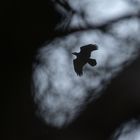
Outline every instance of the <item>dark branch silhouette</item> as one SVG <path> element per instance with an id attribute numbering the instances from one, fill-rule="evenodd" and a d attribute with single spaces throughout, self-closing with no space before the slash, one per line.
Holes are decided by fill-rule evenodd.
<path id="1" fill-rule="evenodd" d="M 95 66 L 97 64 L 95 59 L 92 59 L 90 58 L 91 54 L 92 51 L 97 50 L 97 45 L 93 44 L 95 45 L 91 44 L 88 44 L 90 45 L 87 45 L 80 47 L 80 51 L 78 54 L 77 52 L 71 53 L 76 56 L 77 56 L 77 58 L 73 60 L 74 69 L 78 76 L 81 76 L 83 73 L 83 66 L 87 63 L 91 65 L 91 66 Z"/>
<path id="2" fill-rule="evenodd" d="M 58 31 L 55 32 L 55 36 L 52 35 L 53 38 L 61 37 L 74 33 L 84 31 L 93 30 L 98 29 L 102 31 L 108 30 L 108 26 L 109 27 L 115 23 L 116 23 L 123 20 L 134 18 L 140 18 L 140 13 L 138 12 L 133 14 L 131 13 L 132 14 L 123 15 L 119 17 L 113 18 L 115 19 L 112 19 L 100 24 L 87 24 L 87 26 L 85 27 L 72 28 L 68 30 Z"/>
<path id="3" fill-rule="evenodd" d="M 75 10 L 71 7 L 67 1 L 68 0 L 59 1 L 61 0 L 55 0 L 55 2 L 61 6 L 68 12 L 76 13 L 75 12 Z"/>

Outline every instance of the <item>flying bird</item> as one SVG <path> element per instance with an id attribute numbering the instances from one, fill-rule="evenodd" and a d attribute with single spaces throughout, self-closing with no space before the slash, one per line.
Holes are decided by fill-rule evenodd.
<path id="1" fill-rule="evenodd" d="M 80 47 L 80 51 L 79 53 L 75 52 L 71 53 L 77 57 L 77 58 L 73 60 L 74 69 L 78 76 L 82 76 L 83 74 L 83 68 L 86 63 L 90 64 L 91 66 L 95 66 L 97 63 L 95 59 L 91 59 L 90 56 L 91 56 L 91 52 L 98 49 L 97 45 L 95 44 L 90 44 Z"/>

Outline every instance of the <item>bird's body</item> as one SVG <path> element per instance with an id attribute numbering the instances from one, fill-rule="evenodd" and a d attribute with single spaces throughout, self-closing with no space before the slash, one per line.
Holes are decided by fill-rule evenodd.
<path id="1" fill-rule="evenodd" d="M 80 52 L 79 53 L 73 52 L 75 53 L 71 53 L 77 56 L 77 58 L 73 60 L 74 68 L 74 69 L 77 74 L 77 75 L 81 76 L 83 73 L 83 66 L 87 63 L 91 65 L 91 66 L 95 66 L 96 65 L 96 61 L 97 60 L 93 59 L 90 58 L 91 54 L 92 51 L 97 50 L 97 45 L 90 44 L 85 46 L 80 47 Z"/>

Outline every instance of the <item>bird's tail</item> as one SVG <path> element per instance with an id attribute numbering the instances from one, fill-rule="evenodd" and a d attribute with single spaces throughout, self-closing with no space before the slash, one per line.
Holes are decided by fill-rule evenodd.
<path id="1" fill-rule="evenodd" d="M 88 62 L 88 64 L 92 65 L 90 66 L 95 66 L 97 63 L 95 59 L 89 59 Z"/>

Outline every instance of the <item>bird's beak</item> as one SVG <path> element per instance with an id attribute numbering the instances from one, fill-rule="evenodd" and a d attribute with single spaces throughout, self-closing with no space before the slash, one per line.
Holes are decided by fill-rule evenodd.
<path id="1" fill-rule="evenodd" d="M 75 55 L 75 53 L 71 53 L 74 55 Z"/>

